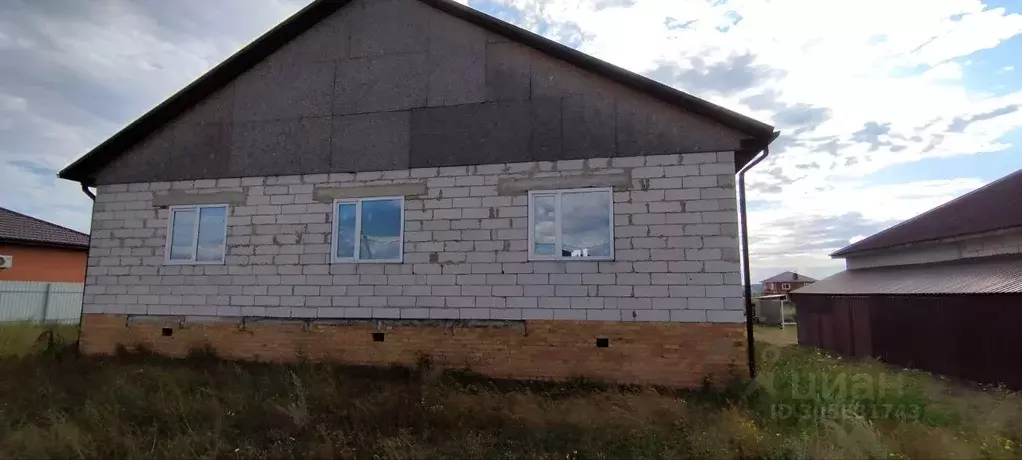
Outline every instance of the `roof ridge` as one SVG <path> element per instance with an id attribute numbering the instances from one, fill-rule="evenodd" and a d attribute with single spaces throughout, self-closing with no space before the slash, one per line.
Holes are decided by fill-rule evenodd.
<path id="1" fill-rule="evenodd" d="M 68 231 L 73 232 L 85 237 L 90 237 L 89 234 L 45 220 L 4 207 L 0 207 L 0 211 L 4 211 L 51 226 L 59 229 Z"/>
<path id="2" fill-rule="evenodd" d="M 980 187 L 925 211 L 874 234 L 860 240 L 836 251 L 830 254 L 831 257 L 855 253 L 860 252 L 854 248 L 857 246 L 862 246 L 862 243 L 874 240 L 891 231 L 917 221 L 925 216 L 965 199 L 989 188 L 1015 178 L 1016 175 L 1022 175 L 1022 168 L 1007 175 L 992 181 Z M 949 235 L 942 238 L 921 240 L 872 248 L 867 250 L 874 250 L 900 246 L 904 244 L 912 244 L 952 237 L 961 235 Z"/>

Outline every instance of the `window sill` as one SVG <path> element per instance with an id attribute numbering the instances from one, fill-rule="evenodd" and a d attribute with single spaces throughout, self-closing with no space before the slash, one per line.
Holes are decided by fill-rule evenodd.
<path id="1" fill-rule="evenodd" d="M 614 257 L 599 257 L 577 258 L 566 257 L 562 258 L 543 258 L 529 257 L 528 262 L 611 262 L 615 261 Z"/>
<path id="2" fill-rule="evenodd" d="M 182 260 L 172 260 L 166 259 L 162 265 L 178 265 L 176 266 L 185 265 L 225 265 L 227 261 L 204 261 Z"/>
<path id="3" fill-rule="evenodd" d="M 330 263 L 333 264 L 404 264 L 403 260 L 348 260 L 340 259 L 338 260 L 331 260 Z"/>

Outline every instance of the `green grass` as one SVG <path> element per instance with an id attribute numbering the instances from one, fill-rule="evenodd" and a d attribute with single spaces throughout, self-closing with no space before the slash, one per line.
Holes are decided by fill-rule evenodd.
<path id="1" fill-rule="evenodd" d="M 732 384 L 715 391 L 689 391 L 604 385 L 588 382 L 550 384 L 493 381 L 463 372 L 442 372 L 429 368 L 351 368 L 305 363 L 291 365 L 225 362 L 205 352 L 180 361 L 140 353 L 102 359 L 78 357 L 61 342 L 76 335 L 67 329 L 37 341 L 44 328 L 20 325 L 0 328 L 0 458 L 558 458 L 917 458 L 1015 458 L 1022 431 L 1022 399 L 1018 394 L 948 383 L 923 373 L 897 371 L 875 362 L 846 362 L 812 350 L 760 344 L 762 368 L 757 385 Z"/>

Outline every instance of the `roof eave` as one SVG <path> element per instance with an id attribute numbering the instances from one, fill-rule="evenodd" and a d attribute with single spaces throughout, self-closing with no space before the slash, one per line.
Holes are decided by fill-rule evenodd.
<path id="1" fill-rule="evenodd" d="M 76 244 L 78 243 L 64 243 L 12 238 L 0 238 L 0 244 L 4 244 L 22 246 L 45 247 L 52 248 L 87 251 L 89 248 L 89 243 Z"/>

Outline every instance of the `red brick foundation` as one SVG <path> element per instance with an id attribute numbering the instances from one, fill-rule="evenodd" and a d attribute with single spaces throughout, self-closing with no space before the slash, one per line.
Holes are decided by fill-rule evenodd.
<path id="1" fill-rule="evenodd" d="M 358 321 L 313 322 L 264 320 L 256 321 L 225 319 L 214 322 L 180 322 L 178 318 L 88 314 L 83 317 L 80 347 L 85 354 L 112 354 L 119 344 L 130 350 L 142 346 L 164 355 L 180 357 L 197 348 L 211 347 L 224 359 L 288 362 L 303 356 L 313 360 L 362 365 L 412 365 L 426 358 L 440 367 L 465 369 L 492 377 L 517 379 L 560 380 L 580 377 L 614 382 L 696 387 L 708 376 L 719 383 L 736 376 L 747 379 L 745 333 L 743 324 L 565 321 L 452 322 L 448 321 Z M 609 338 L 608 348 L 597 348 L 596 338 Z M 373 332 L 384 332 L 383 342 L 374 342 Z M 162 335 L 165 326 L 174 332 L 170 337 Z"/>

